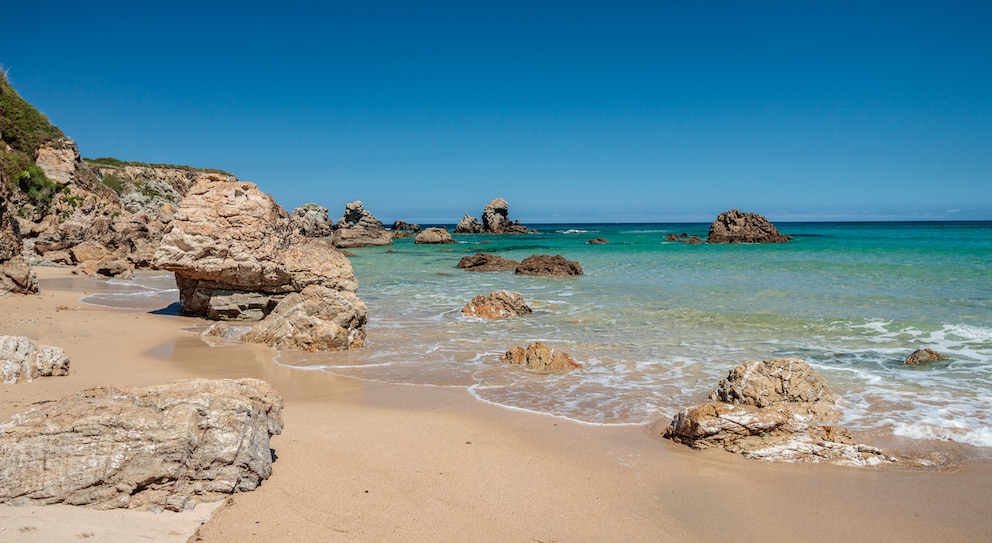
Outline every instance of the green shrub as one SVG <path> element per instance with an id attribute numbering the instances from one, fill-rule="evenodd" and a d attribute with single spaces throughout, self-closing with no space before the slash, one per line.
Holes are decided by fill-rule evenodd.
<path id="1" fill-rule="evenodd" d="M 122 180 L 116 176 L 112 174 L 107 174 L 102 178 L 102 183 L 106 186 L 112 189 L 116 194 L 121 195 L 124 188 Z"/>
<path id="2" fill-rule="evenodd" d="M 47 142 L 64 137 L 63 133 L 56 127 L 40 112 L 20 97 L 7 81 L 5 74 L 0 69 L 0 133 L 2 140 L 8 144 L 15 150 L 34 156 L 37 149 Z"/>

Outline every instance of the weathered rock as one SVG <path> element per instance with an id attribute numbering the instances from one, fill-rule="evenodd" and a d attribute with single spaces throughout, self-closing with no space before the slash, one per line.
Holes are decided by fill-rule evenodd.
<path id="1" fill-rule="evenodd" d="M 415 237 L 415 244 L 450 244 L 455 242 L 450 233 L 445 228 L 435 227 L 429 227 Z"/>
<path id="2" fill-rule="evenodd" d="M 26 294 L 38 293 L 38 284 L 36 276 L 22 255 L 22 243 L 18 221 L 13 220 L 7 205 L 7 196 L 9 188 L 6 181 L 0 177 L 0 223 L 0 296 L 7 293 Z"/>
<path id="3" fill-rule="evenodd" d="M 552 256 L 546 255 L 533 255 L 523 260 L 515 269 L 515 274 L 530 275 L 555 276 L 561 277 L 582 275 L 583 271 L 578 262 L 570 261 L 559 255 Z"/>
<path id="4" fill-rule="evenodd" d="M 486 253 L 478 253 L 473 256 L 466 256 L 460 259 L 457 265 L 458 268 L 468 271 L 486 272 L 497 271 L 510 271 L 515 269 L 520 263 L 514 260 L 505 258 L 497 255 Z"/>
<path id="5" fill-rule="evenodd" d="M 528 306 L 520 293 L 502 290 L 486 295 L 476 295 L 462 310 L 462 315 L 490 319 L 503 319 L 532 313 L 532 309 Z"/>
<path id="6" fill-rule="evenodd" d="M 367 308 L 362 300 L 353 292 L 336 290 L 317 285 L 310 285 L 300 292 L 287 295 L 264 320 L 260 322 L 242 338 L 246 342 L 263 343 L 278 349 L 296 349 L 312 351 L 323 350 L 343 350 L 364 346 Z"/>
<path id="7" fill-rule="evenodd" d="M 23 382 L 29 382 L 39 377 L 58 376 L 68 375 L 70 363 L 69 359 L 61 348 L 37 344 L 31 339 L 21 336 L 0 336 L 0 377 L 3 383 L 9 384 Z"/>
<path id="8" fill-rule="evenodd" d="M 338 222 L 333 233 L 332 242 L 337 248 L 349 248 L 369 246 L 380 246 L 392 244 L 392 235 L 385 229 L 380 221 L 364 208 L 361 201 L 356 201 L 346 205 L 345 213 Z"/>
<path id="9" fill-rule="evenodd" d="M 939 361 L 946 360 L 946 356 L 936 351 L 929 348 L 917 349 L 904 360 L 904 364 L 914 366 L 924 365 Z"/>
<path id="10" fill-rule="evenodd" d="M 765 217 L 755 213 L 745 213 L 734 209 L 719 215 L 710 227 L 707 242 L 712 243 L 780 243 L 789 241 L 792 237 L 780 233 Z"/>
<path id="11" fill-rule="evenodd" d="M 392 225 L 391 229 L 394 233 L 402 231 L 417 233 L 421 232 L 422 230 L 421 226 L 417 224 L 412 224 L 401 220 L 397 220 Z"/>
<path id="12" fill-rule="evenodd" d="M 801 359 L 785 358 L 758 362 L 748 362 L 733 369 L 710 396 L 711 401 L 680 411 L 664 431 L 663 436 L 698 449 L 717 447 L 752 458 L 798 462 L 829 461 L 842 464 L 865 465 L 891 461 L 879 449 L 855 443 L 845 429 L 825 423 L 838 420 L 839 414 L 835 406 L 837 398 L 822 378 Z"/>
<path id="13" fill-rule="evenodd" d="M 483 230 L 485 233 L 502 234 L 517 234 L 531 232 L 525 227 L 520 225 L 518 221 L 511 221 L 508 217 L 508 202 L 502 198 L 495 198 L 488 203 L 483 210 L 482 219 Z"/>
<path id="14" fill-rule="evenodd" d="M 483 232 L 483 228 L 482 223 L 475 218 L 466 213 L 460 222 L 455 227 L 454 232 L 458 234 L 477 234 Z"/>
<path id="15" fill-rule="evenodd" d="M 331 235 L 333 226 L 328 216 L 328 209 L 313 203 L 309 203 L 295 209 L 292 215 L 293 222 L 297 229 L 298 233 L 306 237 L 327 237 Z"/>
<path id="16" fill-rule="evenodd" d="M 546 372 L 564 371 L 583 367 L 573 357 L 566 352 L 550 348 L 540 342 L 532 342 L 526 348 L 516 346 L 507 351 L 502 358 L 503 362 L 513 364 L 525 366 L 535 371 Z"/>
<path id="17" fill-rule="evenodd" d="M 196 501 L 215 501 L 233 493 L 253 490 L 271 474 L 273 456 L 269 439 L 282 431 L 282 399 L 267 383 L 253 379 L 235 380 L 194 380 L 141 389 L 111 386 L 88 389 L 15 416 L 0 425 L 0 503 L 15 505 L 39 505 L 60 503 L 104 509 L 127 508 L 184 510 L 194 507 Z"/>
<path id="18" fill-rule="evenodd" d="M 610 243 L 607 239 L 603 238 L 595 238 L 590 240 L 589 240 L 585 243 L 588 244 L 595 245 L 604 244 L 608 244 Z"/>

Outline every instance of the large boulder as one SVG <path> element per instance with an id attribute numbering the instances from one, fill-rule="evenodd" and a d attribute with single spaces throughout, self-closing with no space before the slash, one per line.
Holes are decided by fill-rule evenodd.
<path id="1" fill-rule="evenodd" d="M 712 393 L 708 402 L 682 410 L 664 430 L 663 436 L 698 449 L 717 447 L 752 458 L 796 462 L 828 461 L 841 464 L 866 465 L 892 461 L 878 449 L 856 443 L 846 429 L 830 424 L 840 418 L 836 407 L 837 397 L 822 378 L 804 361 L 792 357 L 758 362 L 748 362 L 734 368 Z"/>
<path id="2" fill-rule="evenodd" d="M 489 319 L 503 319 L 532 313 L 532 309 L 528 306 L 520 293 L 501 290 L 487 295 L 477 295 L 462 309 L 461 313 L 467 316 Z"/>
<path id="3" fill-rule="evenodd" d="M 293 223 L 296 227 L 299 234 L 308 237 L 327 237 L 331 235 L 333 226 L 328 216 L 328 209 L 313 203 L 309 203 L 294 209 L 292 216 Z"/>
<path id="4" fill-rule="evenodd" d="M 10 384 L 22 382 L 29 382 L 39 377 L 58 376 L 68 375 L 70 362 L 62 348 L 37 344 L 29 338 L 21 336 L 0 336 L 0 379 L 3 383 Z"/>
<path id="5" fill-rule="evenodd" d="M 292 349 L 312 351 L 343 350 L 364 346 L 367 308 L 364 303 L 354 292 L 331 289 L 320 285 L 309 285 L 300 292 L 287 295 L 265 319 L 258 323 L 242 339 L 248 342 L 266 344 L 278 349 Z"/>
<path id="6" fill-rule="evenodd" d="M 253 490 L 271 474 L 273 456 L 270 446 L 270 436 L 281 433 L 283 400 L 267 383 L 253 379 L 232 380 L 194 380 L 147 388 L 99 387 L 85 390 L 16 416 L 0 424 L 0 503 L 15 505 L 42 505 L 59 503 L 104 509 L 125 508 L 184 510 L 195 506 L 196 501 L 215 501 L 233 493 Z"/>
<path id="7" fill-rule="evenodd" d="M 526 347 L 516 346 L 507 351 L 502 358 L 503 362 L 516 365 L 520 365 L 539 372 L 552 372 L 565 371 L 583 367 L 572 356 L 563 351 L 549 347 L 540 342 L 532 342 Z"/>
<path id="8" fill-rule="evenodd" d="M 377 218 L 364 208 L 361 201 L 356 201 L 346 205 L 345 213 L 340 219 L 335 227 L 332 238 L 332 243 L 338 248 L 350 248 L 368 246 L 380 246 L 392 244 L 392 236 Z"/>
<path id="9" fill-rule="evenodd" d="M 451 244 L 456 242 L 445 228 L 435 227 L 429 227 L 422 232 L 416 235 L 415 240 L 415 244 Z"/>
<path id="10" fill-rule="evenodd" d="M 533 255 L 524 259 L 514 270 L 516 274 L 564 277 L 582 275 L 583 271 L 579 263 L 574 261 L 570 261 L 559 255 L 552 256 L 548 255 Z"/>
<path id="11" fill-rule="evenodd" d="M 711 243 L 781 243 L 789 241 L 791 236 L 780 234 L 776 227 L 769 222 L 765 217 L 756 213 L 747 213 L 735 209 L 720 214 L 710 226 L 707 241 Z"/>
<path id="12" fill-rule="evenodd" d="M 486 272 L 495 271 L 513 271 L 520 263 L 514 260 L 505 258 L 497 255 L 486 253 L 478 253 L 472 256 L 466 256 L 460 259 L 457 265 L 458 268 L 468 271 Z"/>
<path id="13" fill-rule="evenodd" d="M 939 352 L 929 348 L 921 348 L 923 349 L 918 349 L 909 355 L 904 361 L 904 365 L 917 366 L 925 365 L 939 361 L 946 360 L 946 356 Z"/>
<path id="14" fill-rule="evenodd" d="M 358 327 L 347 330 L 346 337 L 364 338 L 365 306 L 356 295 L 358 284 L 348 259 L 325 239 L 300 237 L 285 211 L 268 195 L 258 190 L 254 183 L 232 183 L 197 183 L 182 201 L 155 257 L 157 267 L 175 272 L 182 314 L 229 320 L 258 320 L 267 316 L 287 300 L 289 294 L 301 292 L 310 286 L 323 287 L 316 291 L 332 297 L 336 305 L 340 299 L 349 301 L 352 305 L 343 311 L 350 316 L 343 321 Z M 333 336 L 321 340 L 305 339 L 306 344 L 356 347 L 361 341 L 341 341 L 336 330 Z M 315 330 L 303 327 L 294 331 L 309 339 Z"/>

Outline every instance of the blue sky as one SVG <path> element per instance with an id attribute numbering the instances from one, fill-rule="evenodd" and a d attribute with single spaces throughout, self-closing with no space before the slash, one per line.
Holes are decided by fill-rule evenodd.
<path id="1" fill-rule="evenodd" d="M 27 1 L 3 7 L 0 60 L 16 90 L 77 142 L 83 156 L 224 169 L 272 194 L 287 210 L 314 201 L 339 218 L 347 202 L 359 199 L 380 219 L 455 223 L 465 211 L 477 216 L 492 197 L 507 198 L 511 217 L 526 223 L 566 221 L 706 221 L 731 208 L 762 213 L 773 220 L 992 219 L 992 4 L 985 2 L 501 2 L 181 2 L 46 2 L 44 13 Z"/>

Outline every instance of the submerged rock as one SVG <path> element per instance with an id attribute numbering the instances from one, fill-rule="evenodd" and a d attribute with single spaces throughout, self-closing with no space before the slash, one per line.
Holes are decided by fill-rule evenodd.
<path id="1" fill-rule="evenodd" d="M 665 437 L 698 449 L 717 447 L 752 458 L 797 462 L 828 461 L 841 464 L 868 465 L 894 461 L 876 448 L 855 443 L 846 429 L 826 423 L 838 420 L 840 415 L 836 407 L 837 398 L 823 379 L 804 361 L 792 357 L 758 362 L 748 362 L 733 369 L 711 394 L 708 402 L 685 409 L 678 413 L 663 433 Z"/>
<path id="2" fill-rule="evenodd" d="M 527 305 L 520 293 L 502 290 L 486 295 L 476 295 L 462 310 L 462 315 L 490 319 L 503 319 L 532 313 L 532 309 Z"/>
<path id="3" fill-rule="evenodd" d="M 0 336 L 0 380 L 6 384 L 29 382 L 38 377 L 59 376 L 68 375 L 70 363 L 69 359 L 62 348 L 37 344 L 29 338 L 21 336 Z"/>
<path id="4" fill-rule="evenodd" d="M 484 272 L 497 271 L 510 271 L 515 269 L 520 263 L 514 260 L 505 258 L 497 255 L 486 253 L 478 253 L 473 256 L 466 256 L 460 259 L 457 265 L 458 268 L 468 271 Z"/>
<path id="5" fill-rule="evenodd" d="M 583 367 L 572 356 L 565 352 L 548 347 L 540 342 L 532 342 L 525 348 L 517 345 L 504 353 L 502 360 L 506 363 L 525 366 L 530 369 L 542 372 L 554 372 L 575 369 Z"/>
<path id="6" fill-rule="evenodd" d="M 583 271 L 578 262 L 570 261 L 559 255 L 552 256 L 546 255 L 533 255 L 523 260 L 515 269 L 515 274 L 530 275 L 553 276 L 563 277 L 583 275 Z"/>
<path id="7" fill-rule="evenodd" d="M 781 234 L 766 218 L 756 213 L 747 213 L 734 209 L 719 215 L 710 227 L 707 240 L 710 243 L 782 243 L 791 240 L 790 236 Z"/>
<path id="8" fill-rule="evenodd" d="M 281 433 L 283 400 L 267 383 L 253 379 L 227 380 L 200 380 L 143 388 L 108 386 L 88 389 L 15 416 L 0 425 L 0 502 L 12 505 L 40 505 L 60 503 L 104 509 L 122 508 L 178 511 L 194 507 L 196 501 L 215 501 L 235 492 L 251 491 L 271 475 L 273 456 L 270 446 L 270 436 Z"/>
<path id="9" fill-rule="evenodd" d="M 943 354 L 929 348 L 917 349 L 904 360 L 904 364 L 912 366 L 926 365 L 935 362 L 948 359 Z"/>

